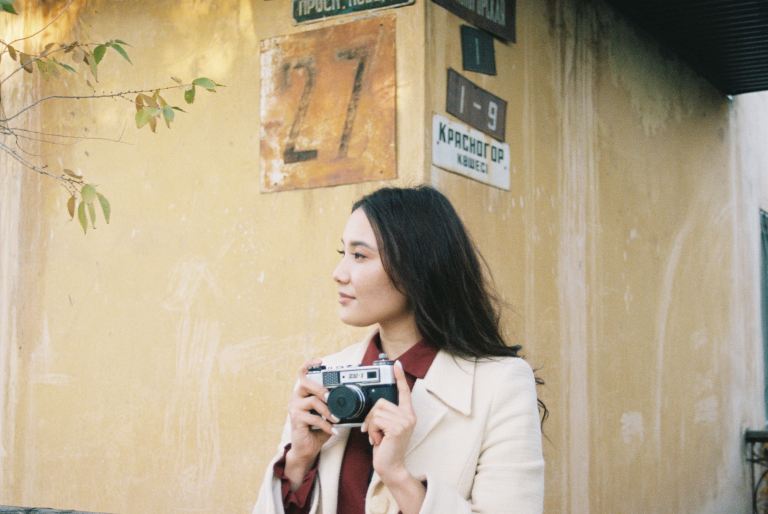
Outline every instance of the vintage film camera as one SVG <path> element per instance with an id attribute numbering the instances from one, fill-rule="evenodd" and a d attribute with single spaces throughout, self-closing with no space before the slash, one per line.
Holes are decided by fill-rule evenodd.
<path id="1" fill-rule="evenodd" d="M 330 412 L 340 420 L 335 426 L 348 427 L 357 427 L 361 425 L 370 410 L 379 398 L 384 398 L 395 404 L 398 404 L 398 392 L 393 369 L 394 361 L 388 360 L 386 354 L 382 353 L 376 361 L 370 366 L 347 366 L 327 367 L 322 365 L 309 368 L 306 377 L 320 384 L 329 390 L 327 402 Z"/>

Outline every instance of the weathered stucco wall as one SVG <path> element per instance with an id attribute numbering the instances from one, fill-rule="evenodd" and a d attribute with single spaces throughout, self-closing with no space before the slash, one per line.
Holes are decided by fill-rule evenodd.
<path id="1" fill-rule="evenodd" d="M 290 23 L 290 1 L 218 2 L 88 3 L 71 29 L 75 37 L 92 42 L 116 37 L 131 43 L 132 67 L 113 53 L 102 61 L 99 88 L 111 90 L 171 83 L 171 74 L 188 79 L 205 74 L 228 86 L 214 95 L 199 91 L 194 105 L 186 107 L 179 91 L 174 98 L 189 114 L 179 114 L 170 132 L 162 125 L 156 134 L 135 130 L 132 105 L 122 101 L 48 103 L 42 113 L 44 132 L 72 132 L 124 140 L 120 143 L 84 141 L 74 145 L 44 147 L 54 164 L 82 170 L 112 200 L 112 223 L 83 235 L 76 221 L 67 220 L 65 191 L 51 183 L 28 178 L 20 239 L 26 251 L 18 261 L 17 291 L 25 291 L 25 317 L 18 313 L 23 298 L 9 291 L 11 321 L 19 326 L 17 338 L 3 338 L 4 352 L 17 340 L 13 381 L 3 389 L 12 389 L 18 401 L 2 415 L 3 432 L 16 434 L 5 449 L 0 504 L 51 506 L 113 512 L 245 512 L 252 506 L 267 461 L 278 440 L 290 387 L 300 363 L 358 339 L 365 331 L 347 329 L 336 320 L 335 287 L 331 278 L 343 225 L 354 200 L 380 183 L 272 194 L 259 194 L 259 40 L 299 30 Z M 419 113 L 423 103 L 423 4 L 396 10 L 398 48 L 397 69 L 399 185 L 423 182 L 423 149 L 410 135 L 425 131 Z M 89 92 L 84 84 L 70 79 L 70 91 Z M 51 80 L 45 92 L 61 87 Z M 42 197 L 31 193 L 41 183 Z"/>
<path id="2" fill-rule="evenodd" d="M 100 88 L 141 87 L 205 74 L 228 86 L 215 95 L 201 94 L 170 130 L 136 131 L 125 102 L 51 103 L 26 122 L 47 132 L 73 131 L 124 140 L 120 143 L 85 141 L 66 146 L 40 146 L 53 163 L 83 170 L 112 200 L 114 220 L 85 236 L 66 216 L 64 191 L 4 162 L 0 188 L 0 322 L 0 408 L 0 503 L 118 512 L 248 512 L 277 439 L 295 370 L 305 359 L 331 351 L 365 334 L 337 322 L 331 274 L 341 231 L 352 201 L 381 183 L 269 194 L 259 194 L 259 39 L 327 25 L 292 26 L 289 0 L 217 2 L 90 2 L 58 30 L 90 41 L 118 37 L 131 43 L 132 67 L 112 54 L 104 59 Z M 764 94 L 727 99 L 602 4 L 583 1 L 518 1 L 517 44 L 496 44 L 498 77 L 461 73 L 509 102 L 506 131 L 512 154 L 512 189 L 507 193 L 429 166 L 431 115 L 445 112 L 445 68 L 460 69 L 459 19 L 428 0 L 391 11 L 397 18 L 397 184 L 433 183 L 455 202 L 488 262 L 501 296 L 508 302 L 504 327 L 548 384 L 540 390 L 553 415 L 546 424 L 547 512 L 746 512 L 749 496 L 740 442 L 742 429 L 763 423 L 758 288 L 758 206 L 768 207 L 768 103 Z M 37 86 L 44 92 L 62 87 L 53 81 Z M 69 78 L 69 91 L 88 90 Z M 29 88 L 15 91 L 21 104 Z"/>
<path id="3" fill-rule="evenodd" d="M 758 277 L 758 185 L 767 172 L 766 95 L 750 95 L 730 101 L 603 4 L 594 2 L 518 2 L 518 44 L 496 44 L 498 77 L 464 72 L 470 79 L 508 101 L 507 139 L 512 149 L 512 188 L 508 194 L 432 167 L 432 181 L 458 202 L 489 262 L 500 289 L 512 306 L 506 322 L 547 384 L 541 391 L 553 415 L 546 425 L 547 512 L 747 512 L 749 498 L 741 445 L 743 429 L 762 426 Z M 458 19 L 432 3 L 428 9 L 428 26 L 435 42 L 429 49 L 430 111 L 445 110 L 445 68 L 461 69 Z"/>

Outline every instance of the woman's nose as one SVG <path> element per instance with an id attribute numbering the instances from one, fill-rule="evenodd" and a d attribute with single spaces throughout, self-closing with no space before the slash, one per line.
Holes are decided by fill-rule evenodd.
<path id="1" fill-rule="evenodd" d="M 349 277 L 348 273 L 346 269 L 345 260 L 346 259 L 342 258 L 332 273 L 332 277 L 335 282 L 340 283 L 346 283 L 349 281 Z"/>

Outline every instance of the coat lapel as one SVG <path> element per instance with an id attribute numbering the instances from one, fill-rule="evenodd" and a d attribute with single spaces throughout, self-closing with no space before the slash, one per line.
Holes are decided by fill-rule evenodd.
<path id="1" fill-rule="evenodd" d="M 475 362 L 454 357 L 441 349 L 436 356 L 428 372 L 423 380 L 417 380 L 412 392 L 412 401 L 417 420 L 406 454 L 410 454 L 414 449 L 418 447 L 449 410 L 453 409 L 465 415 L 471 414 Z"/>
<path id="2" fill-rule="evenodd" d="M 410 453 L 419 446 L 450 409 L 454 409 L 467 416 L 472 412 L 472 387 L 475 377 L 475 362 L 454 357 L 442 350 L 437 353 L 424 379 L 416 381 L 411 394 L 411 400 L 413 404 L 413 410 L 416 414 L 416 425 L 413 430 L 406 455 Z"/>
<path id="3" fill-rule="evenodd" d="M 475 362 L 459 358 L 455 358 L 443 351 L 439 351 L 423 380 L 417 380 L 412 391 L 412 402 L 417 421 L 406 451 L 406 460 L 409 461 L 409 456 L 418 446 L 422 444 L 427 436 L 451 409 L 455 410 L 466 416 L 471 415 L 472 403 L 472 396 L 475 368 Z M 381 481 L 378 473 L 374 472 L 368 490 L 368 495 L 378 487 Z"/>

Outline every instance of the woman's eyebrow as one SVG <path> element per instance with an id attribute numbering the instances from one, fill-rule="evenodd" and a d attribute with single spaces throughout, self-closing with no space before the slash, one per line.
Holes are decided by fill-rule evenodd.
<path id="1" fill-rule="evenodd" d="M 374 247 L 363 241 L 351 241 L 349 244 L 350 247 L 362 246 L 369 249 L 373 251 L 377 251 L 378 250 Z M 346 245 L 342 237 L 341 241 L 342 245 Z"/>

